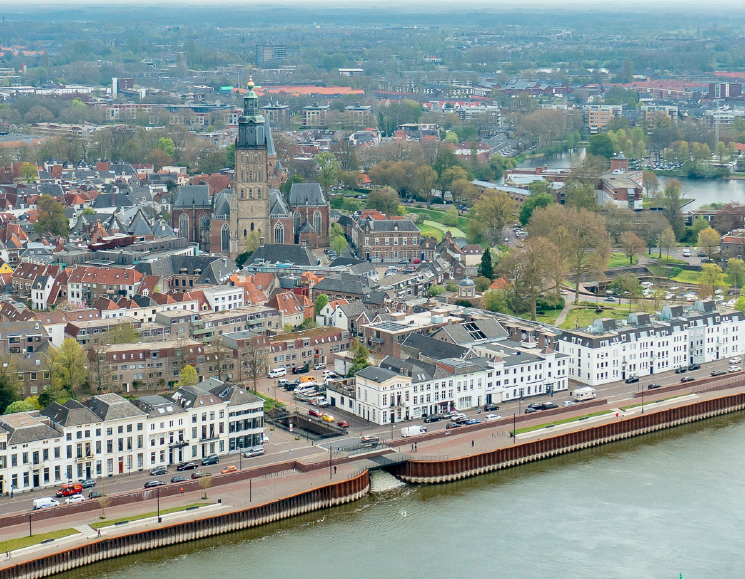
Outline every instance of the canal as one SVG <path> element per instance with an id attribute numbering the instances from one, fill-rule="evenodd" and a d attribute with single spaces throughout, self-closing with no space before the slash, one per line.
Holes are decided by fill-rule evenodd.
<path id="1" fill-rule="evenodd" d="M 696 209 L 703 205 L 716 202 L 725 203 L 732 201 L 745 204 L 745 180 L 705 179 L 691 179 L 680 177 L 674 177 L 681 182 L 683 194 L 685 198 L 692 201 L 685 206 L 685 211 Z M 580 162 L 586 153 L 584 147 L 573 150 L 540 158 L 528 159 L 518 166 L 523 167 L 538 167 L 546 165 L 550 168 L 568 168 Z M 666 180 L 671 177 L 659 177 L 660 189 L 664 188 Z"/>
<path id="2" fill-rule="evenodd" d="M 58 576 L 64 579 L 180 579 L 220 575 L 220 579 L 271 578 L 436 578 L 480 577 L 541 578 L 667 578 L 736 577 L 742 572 L 742 553 L 745 548 L 743 487 L 745 479 L 745 415 L 739 413 L 449 484 L 406 488 L 388 496 L 370 497 L 356 503 L 256 529 L 117 559 Z"/>

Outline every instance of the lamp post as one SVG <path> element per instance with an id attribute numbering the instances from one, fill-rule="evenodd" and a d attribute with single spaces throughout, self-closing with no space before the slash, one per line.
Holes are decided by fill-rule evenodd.
<path id="1" fill-rule="evenodd" d="M 329 472 L 330 478 L 331 480 L 333 476 L 332 467 L 332 447 L 330 443 L 329 445 Z"/>
<path id="2" fill-rule="evenodd" d="M 160 509 L 160 487 L 156 487 L 157 493 L 157 518 L 159 524 L 161 522 Z"/>
<path id="3" fill-rule="evenodd" d="M 642 396 L 642 415 L 644 412 L 644 390 L 643 388 L 641 392 Z"/>
<path id="4" fill-rule="evenodd" d="M 33 536 L 32 535 L 32 516 L 30 512 L 29 514 L 29 537 Z"/>
<path id="5" fill-rule="evenodd" d="M 513 413 L 513 444 L 516 444 L 516 415 L 517 414 Z"/>

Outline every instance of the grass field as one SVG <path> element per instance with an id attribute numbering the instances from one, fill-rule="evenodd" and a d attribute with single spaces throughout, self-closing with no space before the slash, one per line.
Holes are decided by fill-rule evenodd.
<path id="1" fill-rule="evenodd" d="M 64 529 L 41 534 L 18 538 L 0 542 L 0 553 L 4 554 L 6 550 L 12 551 L 30 546 L 39 544 L 43 541 L 50 539 L 56 539 L 80 533 L 75 529 L 71 528 L 69 529 Z"/>
<path id="2" fill-rule="evenodd" d="M 90 524 L 92 528 L 97 529 L 113 525 L 117 523 L 133 521 L 157 516 L 159 511 L 154 511 L 150 512 L 117 519 L 106 520 Z M 183 511 L 189 508 L 207 506 L 202 503 L 195 503 L 189 505 L 167 509 L 160 509 L 160 515 Z"/>
<path id="3" fill-rule="evenodd" d="M 261 394 L 260 393 L 251 391 L 254 395 L 255 394 L 264 400 L 264 412 L 268 412 L 276 408 L 285 406 L 281 402 L 273 400 L 274 399 Z"/>
<path id="4" fill-rule="evenodd" d="M 671 279 L 675 281 L 681 283 L 698 284 L 700 280 L 701 272 L 687 270 L 683 270 L 676 276 Z"/>
<path id="5" fill-rule="evenodd" d="M 563 309 L 556 309 L 554 310 L 548 310 L 543 314 L 538 314 L 536 321 L 548 324 L 554 325 L 556 320 Z M 528 320 L 532 319 L 529 313 L 518 314 L 518 317 Z"/>
<path id="6" fill-rule="evenodd" d="M 423 215 L 425 219 L 439 223 L 442 223 L 445 215 L 444 212 L 432 210 L 433 209 L 423 209 L 411 207 L 406 207 L 407 213 L 417 213 Z M 462 230 L 466 230 L 468 223 L 468 218 L 460 216 L 457 219 L 456 227 Z"/>
<path id="7" fill-rule="evenodd" d="M 624 308 L 605 308 L 604 306 L 602 313 L 598 313 L 595 308 L 577 308 L 570 311 L 565 320 L 560 327 L 564 329 L 575 329 L 575 322 L 579 328 L 591 325 L 596 318 L 602 318 L 625 319 L 628 317 L 628 307 Z"/>
<path id="8" fill-rule="evenodd" d="M 433 237 L 437 240 L 438 244 L 442 239 L 444 235 L 443 231 L 434 227 L 425 225 L 420 225 L 419 227 L 422 237 Z"/>
<path id="9" fill-rule="evenodd" d="M 515 432 L 518 434 L 529 432 L 545 428 L 549 426 L 554 426 L 578 421 L 582 419 L 608 414 L 612 414 L 612 412 L 606 410 L 593 413 L 579 417 L 575 417 L 563 419 L 548 423 L 536 425 L 519 429 Z"/>
<path id="10" fill-rule="evenodd" d="M 435 228 L 440 230 L 444 233 L 450 231 L 452 237 L 465 237 L 466 234 L 460 229 L 456 227 L 449 226 L 432 221 L 428 220 L 425 220 L 423 225 Z"/>
<path id="11" fill-rule="evenodd" d="M 630 264 L 629 259 L 625 254 L 619 253 L 613 253 L 611 256 L 608 267 L 610 268 L 627 266 L 635 264 L 638 262 L 638 258 L 635 255 L 633 258 L 633 264 Z"/>

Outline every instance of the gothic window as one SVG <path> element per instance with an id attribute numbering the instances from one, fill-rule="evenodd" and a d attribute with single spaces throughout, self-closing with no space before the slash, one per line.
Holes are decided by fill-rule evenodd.
<path id="1" fill-rule="evenodd" d="M 249 171 L 249 181 L 251 181 L 253 177 L 253 172 L 251 171 Z"/>
<path id="2" fill-rule="evenodd" d="M 283 232 L 283 228 L 281 223 L 277 223 L 274 229 L 274 243 L 277 244 L 283 244 L 284 242 Z"/>
<path id="3" fill-rule="evenodd" d="M 230 236 L 229 227 L 227 224 L 223 224 L 221 231 L 221 251 L 229 251 L 229 240 Z"/>
<path id="4" fill-rule="evenodd" d="M 261 189 L 259 186 L 257 189 L 257 195 L 258 199 L 260 199 L 262 198 Z"/>
<path id="5" fill-rule="evenodd" d="M 180 236 L 189 239 L 189 218 L 186 213 L 182 213 L 179 218 L 179 232 Z"/>
<path id="6" fill-rule="evenodd" d="M 253 231 L 254 231 L 254 224 L 252 221 L 250 225 L 250 230 Z"/>
<path id="7" fill-rule="evenodd" d="M 241 197 L 243 200 L 244 196 L 244 189 L 245 188 L 241 187 L 240 192 Z"/>
<path id="8" fill-rule="evenodd" d="M 199 219 L 199 229 L 200 231 L 204 231 L 208 229 L 208 219 L 207 215 L 203 214 L 202 214 Z"/>
<path id="9" fill-rule="evenodd" d="M 249 198 L 253 199 L 253 189 L 251 186 L 249 189 Z"/>
<path id="10" fill-rule="evenodd" d="M 301 224 L 301 218 L 300 214 L 297 210 L 294 214 L 294 233 L 297 235 L 299 231 Z"/>
<path id="11" fill-rule="evenodd" d="M 322 220 L 320 212 L 316 211 L 315 213 L 314 211 L 313 222 L 313 226 L 319 236 L 322 236 Z"/>
<path id="12" fill-rule="evenodd" d="M 248 232 L 245 228 L 244 231 L 244 235 L 243 237 L 245 238 L 247 236 Z"/>

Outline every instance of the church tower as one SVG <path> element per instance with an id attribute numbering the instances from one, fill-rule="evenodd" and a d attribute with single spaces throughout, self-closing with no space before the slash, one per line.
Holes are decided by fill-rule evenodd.
<path id="1" fill-rule="evenodd" d="M 231 259 L 243 252 L 244 240 L 251 232 L 258 231 L 260 236 L 271 241 L 270 220 L 270 190 L 267 157 L 268 139 L 268 127 L 259 111 L 258 98 L 253 89 L 255 83 L 249 78 L 248 92 L 244 98 L 244 110 L 238 121 L 238 135 L 235 148 L 235 170 L 233 203 L 231 203 L 230 224 L 231 242 L 230 255 Z"/>

